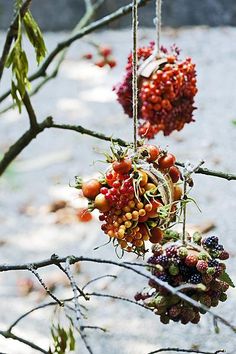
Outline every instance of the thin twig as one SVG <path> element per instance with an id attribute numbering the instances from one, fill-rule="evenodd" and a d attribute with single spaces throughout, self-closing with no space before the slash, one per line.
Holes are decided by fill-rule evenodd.
<path id="1" fill-rule="evenodd" d="M 64 306 L 63 302 L 60 301 L 48 288 L 39 274 L 33 265 L 29 265 L 28 270 L 32 272 L 38 280 L 39 282 L 45 290 L 50 297 L 58 303 L 58 305 L 62 306 L 62 307 Z"/>
<path id="2" fill-rule="evenodd" d="M 203 351 L 199 350 L 189 349 L 173 348 L 167 347 L 169 348 L 161 348 L 157 350 L 147 353 L 150 354 L 154 354 L 168 351 L 172 351 L 185 353 L 189 353 L 206 354 L 214 354 L 225 353 L 225 350 L 221 349 L 214 352 Z"/>
<path id="3" fill-rule="evenodd" d="M 70 281 L 72 290 L 74 295 L 73 300 L 75 308 L 76 318 L 76 326 L 79 331 L 81 338 L 84 343 L 86 348 L 90 354 L 94 354 L 93 353 L 92 349 L 87 340 L 87 337 L 82 324 L 80 324 L 81 320 L 80 315 L 80 307 L 78 299 L 79 295 L 78 288 L 75 281 L 74 277 L 71 270 L 70 265 L 72 260 L 71 257 L 67 257 L 65 263 L 65 271 Z"/>
<path id="4" fill-rule="evenodd" d="M 95 21 L 91 24 L 85 27 L 79 31 L 74 35 L 73 35 L 66 40 L 57 44 L 57 45 L 48 56 L 39 69 L 29 77 L 29 81 L 31 82 L 37 79 L 37 78 L 46 76 L 46 72 L 49 66 L 57 55 L 63 50 L 79 39 L 92 32 L 103 27 L 111 22 L 120 18 L 131 12 L 132 8 L 132 4 L 128 4 L 120 8 L 114 12 L 106 16 L 99 20 Z M 6 99 L 10 94 L 12 90 L 7 90 L 0 98 L 0 102 Z M 144 6 L 152 0 L 138 0 L 138 7 Z"/>
<path id="5" fill-rule="evenodd" d="M 112 275 L 108 274 L 106 275 L 100 276 L 93 279 L 87 282 L 82 288 L 83 292 L 85 289 L 86 288 L 93 283 L 99 281 L 101 279 L 107 278 L 110 277 L 114 279 L 117 279 L 117 276 L 116 275 Z"/>
<path id="6" fill-rule="evenodd" d="M 18 30 L 18 25 L 19 15 L 22 19 L 28 10 L 32 0 L 25 0 L 25 1 L 20 8 L 12 22 L 8 30 L 3 48 L 2 54 L 0 60 L 0 82 L 1 80 L 6 61 L 11 48 L 12 43 L 17 34 Z"/>

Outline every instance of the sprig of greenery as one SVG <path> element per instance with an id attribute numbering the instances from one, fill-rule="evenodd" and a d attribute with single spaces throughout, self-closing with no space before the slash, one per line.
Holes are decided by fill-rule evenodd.
<path id="1" fill-rule="evenodd" d="M 21 110 L 22 100 L 25 94 L 26 90 L 30 88 L 30 84 L 28 78 L 28 70 L 29 68 L 27 55 L 24 49 L 22 44 L 23 30 L 24 29 L 27 36 L 35 51 L 37 63 L 39 64 L 44 58 L 46 54 L 46 48 L 42 33 L 38 25 L 34 19 L 29 9 L 22 18 L 20 11 L 20 6 L 22 5 L 22 1 L 17 0 L 15 6 L 18 13 L 18 21 L 17 32 L 14 44 L 12 49 L 6 61 L 5 65 L 7 68 L 11 68 L 12 72 L 11 90 L 11 94 L 14 101 L 18 107 L 20 114 Z"/>

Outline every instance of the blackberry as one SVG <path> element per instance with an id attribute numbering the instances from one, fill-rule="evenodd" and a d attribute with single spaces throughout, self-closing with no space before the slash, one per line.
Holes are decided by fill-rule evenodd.
<path id="1" fill-rule="evenodd" d="M 218 237 L 214 236 L 211 236 L 203 240 L 202 244 L 207 247 L 210 248 L 214 248 L 218 245 L 218 241 L 219 241 Z"/>
<path id="2" fill-rule="evenodd" d="M 152 264 L 157 264 L 157 261 L 155 256 L 151 256 L 147 261 L 147 263 Z"/>
<path id="3" fill-rule="evenodd" d="M 219 266 L 219 262 L 217 260 L 213 259 L 211 259 L 210 261 L 209 259 L 208 266 L 211 267 L 215 267 Z"/>
<path id="4" fill-rule="evenodd" d="M 193 284 L 197 284 L 201 283 L 202 279 L 202 278 L 201 274 L 194 273 L 196 274 L 191 275 L 188 281 L 188 282 Z"/>
<path id="5" fill-rule="evenodd" d="M 166 274 L 162 274 L 158 276 L 158 279 L 162 281 L 167 282 L 169 281 L 169 276 Z"/>
<path id="6" fill-rule="evenodd" d="M 182 264 L 179 266 L 180 273 L 185 280 L 188 279 L 191 274 L 191 271 L 190 270 L 186 265 Z"/>
<path id="7" fill-rule="evenodd" d="M 156 264 L 159 264 L 163 266 L 163 267 L 167 267 L 169 263 L 169 261 L 168 257 L 164 255 L 159 255 L 161 256 L 156 257 Z"/>
<path id="8" fill-rule="evenodd" d="M 224 249 L 223 245 L 219 244 L 215 247 L 215 250 L 219 251 L 223 251 Z"/>
<path id="9" fill-rule="evenodd" d="M 222 260 L 227 260 L 229 257 L 229 253 L 227 251 L 223 250 L 223 252 L 222 250 L 219 256 L 219 259 Z"/>

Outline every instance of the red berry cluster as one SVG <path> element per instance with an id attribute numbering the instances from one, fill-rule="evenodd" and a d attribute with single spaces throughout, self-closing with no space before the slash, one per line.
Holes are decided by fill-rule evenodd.
<path id="1" fill-rule="evenodd" d="M 187 58 L 184 60 L 179 60 L 179 50 L 174 46 L 170 53 L 164 48 L 162 48 L 162 57 L 159 62 L 155 57 L 145 68 L 143 65 L 148 58 L 152 55 L 154 48 L 154 44 L 152 43 L 147 47 L 139 48 L 138 53 L 139 67 L 144 69 L 140 71 L 139 82 L 139 135 L 146 138 L 151 139 L 159 132 L 163 131 L 164 135 L 168 135 L 175 130 L 179 131 L 183 128 L 184 124 L 193 121 L 194 101 L 194 97 L 197 93 L 195 64 L 192 63 L 191 58 Z M 117 94 L 118 101 L 123 107 L 125 113 L 132 118 L 132 55 L 130 54 L 128 58 L 128 63 L 126 67 L 126 74 L 123 82 L 114 88 Z M 143 71 L 152 66 L 151 72 L 146 75 Z"/>
<path id="2" fill-rule="evenodd" d="M 127 151 L 118 150 L 108 157 L 110 163 L 106 173 L 99 181 L 95 179 L 85 182 L 77 181 L 76 188 L 82 188 L 83 196 L 89 199 L 89 205 L 90 209 L 98 209 L 100 212 L 99 220 L 103 222 L 101 228 L 111 239 L 115 246 L 119 246 L 124 250 L 142 254 L 146 252 L 145 245 L 145 241 L 150 241 L 153 243 L 159 242 L 163 236 L 163 231 L 175 217 L 177 209 L 177 205 L 182 193 L 181 188 L 175 184 L 180 179 L 180 172 L 175 165 L 175 158 L 172 154 L 162 151 L 154 145 L 147 145 L 139 148 L 137 154 L 130 155 Z"/>
<path id="3" fill-rule="evenodd" d="M 97 50 L 97 54 L 99 58 L 99 60 L 95 61 L 94 64 L 99 67 L 101 68 L 105 66 L 109 66 L 110 68 L 114 68 L 117 64 L 115 59 L 114 59 L 112 55 L 112 51 L 111 47 L 107 46 L 99 46 L 94 44 L 94 45 Z M 93 54 L 91 53 L 86 53 L 83 57 L 84 59 L 91 60 L 93 59 Z"/>
<path id="4" fill-rule="evenodd" d="M 152 251 L 152 256 L 148 259 L 148 263 L 153 266 L 150 269 L 151 274 L 158 279 L 166 282 L 173 287 L 182 286 L 182 292 L 192 299 L 208 307 L 216 307 L 220 301 L 225 301 L 227 298 L 226 292 L 230 285 L 234 286 L 227 273 L 225 264 L 221 261 L 226 259 L 230 256 L 218 242 L 218 238 L 214 236 L 203 239 L 200 233 L 194 233 L 192 242 L 184 246 L 177 240 L 180 236 L 177 232 L 171 231 L 166 231 L 161 244 L 154 245 Z M 173 294 L 164 287 L 159 285 L 155 280 L 149 280 L 150 289 L 136 294 L 135 298 L 137 301 L 141 300 L 144 304 L 152 309 L 160 318 L 161 322 L 167 324 L 170 320 L 184 324 L 190 323 L 198 323 L 200 319 L 200 314 L 205 312 Z"/>

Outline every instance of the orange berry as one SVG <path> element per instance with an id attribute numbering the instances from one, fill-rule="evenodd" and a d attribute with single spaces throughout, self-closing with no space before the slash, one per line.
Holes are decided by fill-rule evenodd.
<path id="1" fill-rule="evenodd" d="M 152 209 L 152 204 L 146 204 L 145 207 L 146 212 L 150 212 Z"/>
<path id="2" fill-rule="evenodd" d="M 140 247 L 144 245 L 142 244 L 144 244 L 142 240 L 136 240 L 135 239 L 134 244 L 136 247 Z"/>
<path id="3" fill-rule="evenodd" d="M 126 213 L 125 215 L 127 219 L 128 220 L 132 220 L 132 214 L 130 213 Z"/>
<path id="4" fill-rule="evenodd" d="M 133 211 L 132 214 L 132 219 L 134 220 L 138 220 L 139 216 L 139 212 L 137 211 Z"/>

